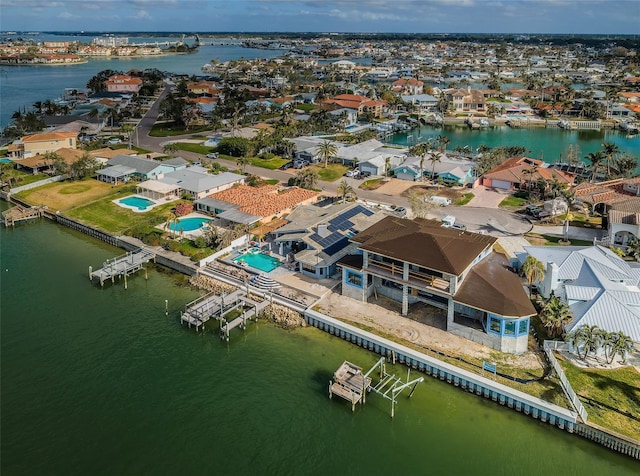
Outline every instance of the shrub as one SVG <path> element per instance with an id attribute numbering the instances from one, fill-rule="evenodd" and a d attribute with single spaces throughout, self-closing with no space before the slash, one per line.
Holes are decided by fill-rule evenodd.
<path id="1" fill-rule="evenodd" d="M 228 137 L 223 139 L 218 143 L 217 151 L 221 154 L 228 155 L 234 157 L 239 157 L 251 155 L 252 149 L 251 140 L 241 137 Z"/>
<path id="2" fill-rule="evenodd" d="M 175 208 L 175 215 L 179 217 L 187 215 L 193 211 L 193 204 L 186 202 L 182 202 L 184 203 L 179 203 Z"/>

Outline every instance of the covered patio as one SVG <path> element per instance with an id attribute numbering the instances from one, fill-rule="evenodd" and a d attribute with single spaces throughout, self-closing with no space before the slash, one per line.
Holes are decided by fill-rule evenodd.
<path id="1" fill-rule="evenodd" d="M 155 180 L 147 180 L 137 185 L 136 190 L 139 195 L 155 200 L 163 200 L 170 201 L 179 198 L 180 188 L 178 185 L 165 183 Z"/>

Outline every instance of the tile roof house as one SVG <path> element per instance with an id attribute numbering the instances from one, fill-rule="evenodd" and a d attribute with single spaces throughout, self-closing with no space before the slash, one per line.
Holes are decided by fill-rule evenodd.
<path id="1" fill-rule="evenodd" d="M 359 115 L 362 114 L 371 113 L 375 117 L 381 117 L 384 111 L 384 107 L 387 105 L 387 101 L 383 100 L 374 100 L 364 96 L 353 94 L 341 94 L 329 99 L 324 100 L 322 104 L 335 107 L 356 110 Z"/>
<path id="2" fill-rule="evenodd" d="M 142 79 L 134 77 L 127 75 L 114 75 L 109 77 L 105 83 L 106 88 L 108 92 L 117 92 L 138 93 L 142 86 Z"/>
<path id="3" fill-rule="evenodd" d="M 49 157 L 41 154 L 33 155 L 19 160 L 15 159 L 16 168 L 25 170 L 31 173 L 36 174 L 53 170 L 54 166 L 53 160 Z M 54 153 L 67 164 L 70 165 L 80 159 L 84 153 L 82 150 L 66 148 L 61 148 Z"/>
<path id="4" fill-rule="evenodd" d="M 195 202 L 197 210 L 212 214 L 223 220 L 231 223 L 248 225 L 259 222 L 268 222 L 293 210 L 296 206 L 313 202 L 317 199 L 318 193 L 314 191 L 295 187 L 291 187 L 283 189 L 275 185 L 267 185 L 259 187 L 253 187 L 246 185 L 238 185 L 201 198 Z"/>
<path id="5" fill-rule="evenodd" d="M 11 144 L 8 150 L 10 157 L 17 159 L 24 158 L 39 154 L 45 154 L 51 152 L 55 152 L 62 148 L 76 149 L 78 132 L 43 132 L 25 136 Z"/>
<path id="6" fill-rule="evenodd" d="M 392 91 L 402 94 L 407 95 L 417 95 L 423 93 L 424 83 L 416 78 L 410 77 L 412 78 L 401 78 L 397 80 L 392 83 Z"/>
<path id="7" fill-rule="evenodd" d="M 608 332 L 622 331 L 635 342 L 640 344 L 640 264 L 624 261 L 609 249 L 603 246 L 577 247 L 569 247 L 525 247 L 526 254 L 519 258 L 524 261 L 527 255 L 533 256 L 546 265 L 545 277 L 538 285 L 539 292 L 547 298 L 552 292 L 568 304 L 573 315 L 573 319 L 566 327 L 566 332 L 571 332 L 583 325 L 595 325 Z"/>
<path id="8" fill-rule="evenodd" d="M 529 183 L 536 183 L 540 180 L 550 181 L 555 180 L 568 186 L 572 186 L 575 178 L 574 174 L 551 168 L 544 161 L 525 157 L 514 157 L 506 160 L 496 167 L 483 175 L 481 184 L 488 187 L 505 190 L 516 190 L 522 188 L 527 188 Z"/>
<path id="9" fill-rule="evenodd" d="M 441 324 L 450 332 L 505 352 L 518 353 L 527 351 L 529 318 L 536 313 L 518 276 L 509 270 L 509 264 L 503 256 L 492 251 L 496 238 L 442 227 L 440 222 L 418 218 L 411 220 L 388 216 L 350 239 L 362 254 L 349 256 L 339 262 L 342 269 L 342 294 L 364 302 L 374 293 L 385 296 L 401 303 L 401 314 L 408 315 L 410 305 L 422 303 L 442 310 L 447 313 Z"/>

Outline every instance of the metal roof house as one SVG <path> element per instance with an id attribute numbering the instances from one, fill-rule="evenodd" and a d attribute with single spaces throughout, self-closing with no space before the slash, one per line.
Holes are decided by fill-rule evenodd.
<path id="1" fill-rule="evenodd" d="M 401 303 L 401 315 L 408 315 L 410 306 L 422 303 L 441 310 L 443 315 L 441 324 L 447 331 L 504 352 L 521 353 L 527 350 L 530 317 L 536 314 L 518 276 L 509 270 L 509 264 L 503 256 L 492 251 L 496 238 L 442 227 L 440 222 L 418 218 L 411 220 L 389 216 L 351 238 L 359 254 L 346 255 L 338 264 L 342 269 L 342 294 L 365 303 L 372 294 L 382 295 Z"/>
<path id="2" fill-rule="evenodd" d="M 640 264 L 624 261 L 609 249 L 603 246 L 577 247 L 525 247 L 526 252 L 546 265 L 544 280 L 538 284 L 539 293 L 548 298 L 551 292 L 568 303 L 574 318 L 566 327 L 566 331 L 570 332 L 583 325 L 595 325 L 608 332 L 616 332 L 621 331 L 630 336 L 634 342 L 640 343 Z M 526 259 L 526 254 L 520 260 Z"/>
<path id="3" fill-rule="evenodd" d="M 180 192 L 189 195 L 192 199 L 197 200 L 206 197 L 207 195 L 222 191 L 245 182 L 245 176 L 229 172 L 225 172 L 215 175 L 207 173 L 206 169 L 198 167 L 190 167 L 173 171 L 162 176 L 159 181 L 166 184 L 176 185 L 180 187 Z"/>
<path id="4" fill-rule="evenodd" d="M 163 175 L 186 167 L 186 161 L 174 159 L 163 162 L 138 156 L 122 155 L 117 155 L 107 161 L 107 167 L 97 171 L 97 176 L 98 180 L 115 184 L 125 182 L 133 178 L 141 180 L 149 180 L 156 179 Z"/>

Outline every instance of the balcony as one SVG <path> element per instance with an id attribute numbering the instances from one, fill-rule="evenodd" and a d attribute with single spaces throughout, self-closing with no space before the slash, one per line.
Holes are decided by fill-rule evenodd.
<path id="1" fill-rule="evenodd" d="M 422 272 L 410 270 L 407 282 L 403 278 L 403 265 L 399 264 L 379 261 L 370 259 L 366 271 L 373 274 L 399 283 L 406 284 L 414 288 L 423 289 L 430 289 L 448 293 L 450 292 L 450 285 L 449 281 L 437 276 Z"/>

